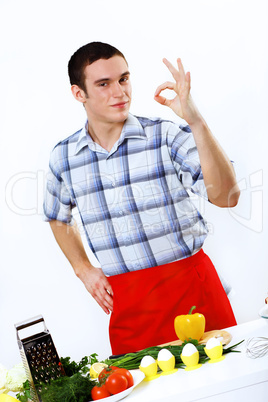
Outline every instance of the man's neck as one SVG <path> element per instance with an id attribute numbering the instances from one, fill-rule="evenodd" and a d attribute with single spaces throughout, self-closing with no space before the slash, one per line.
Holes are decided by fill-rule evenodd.
<path id="1" fill-rule="evenodd" d="M 88 132 L 94 142 L 98 144 L 103 148 L 110 152 L 116 142 L 119 138 L 121 134 L 122 129 L 124 125 L 124 122 L 122 122 L 114 124 L 109 124 L 103 123 L 93 124 L 90 122 L 88 122 Z"/>

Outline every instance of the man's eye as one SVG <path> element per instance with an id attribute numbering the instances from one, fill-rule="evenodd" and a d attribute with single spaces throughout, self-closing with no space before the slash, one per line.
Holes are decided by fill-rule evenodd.
<path id="1" fill-rule="evenodd" d="M 121 77 L 120 82 L 127 82 L 129 78 L 128 77 L 128 76 L 122 78 Z"/>
<path id="2" fill-rule="evenodd" d="M 99 83 L 99 86 L 101 87 L 105 87 L 109 84 L 106 82 L 102 82 L 104 83 Z"/>

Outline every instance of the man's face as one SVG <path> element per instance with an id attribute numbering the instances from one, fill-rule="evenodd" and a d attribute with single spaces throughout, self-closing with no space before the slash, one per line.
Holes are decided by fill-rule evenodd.
<path id="1" fill-rule="evenodd" d="M 84 104 L 88 117 L 91 123 L 97 122 L 108 123 L 122 123 L 127 119 L 131 102 L 131 86 L 129 76 L 130 75 L 126 61 L 120 56 L 114 56 L 108 60 L 100 59 L 90 65 L 86 66 L 84 73 L 85 75 L 85 84 L 87 95 Z"/>

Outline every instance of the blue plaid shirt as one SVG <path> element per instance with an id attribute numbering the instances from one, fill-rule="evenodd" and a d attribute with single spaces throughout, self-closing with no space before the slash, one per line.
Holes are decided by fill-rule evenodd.
<path id="1" fill-rule="evenodd" d="M 110 152 L 93 142 L 85 127 L 55 146 L 51 154 L 44 204 L 45 221 L 56 220 L 69 224 L 73 223 L 72 208 L 77 207 L 83 224 L 88 243 L 106 275 L 114 275 L 164 264 L 188 257 L 200 250 L 208 232 L 206 223 L 189 196 L 189 190 L 207 199 L 199 158 L 196 146 L 189 126 L 181 126 L 166 120 L 137 117 L 129 114 L 120 136 Z"/>

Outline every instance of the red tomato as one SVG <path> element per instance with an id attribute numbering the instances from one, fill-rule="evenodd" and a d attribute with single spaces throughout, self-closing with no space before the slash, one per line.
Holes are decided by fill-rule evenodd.
<path id="1" fill-rule="evenodd" d="M 115 370 L 114 369 L 114 373 L 123 374 L 121 375 L 125 376 L 128 382 L 128 388 L 132 387 L 134 384 L 133 376 L 132 375 L 129 370 L 128 370 L 124 368 L 119 368 Z"/>
<path id="2" fill-rule="evenodd" d="M 99 386 L 97 385 L 92 388 L 91 392 L 91 396 L 93 400 L 97 400 L 111 396 L 111 394 L 107 389 L 104 383 L 103 385 Z"/>
<path id="3" fill-rule="evenodd" d="M 108 366 L 108 367 L 103 369 L 100 373 L 98 377 L 98 380 L 101 381 L 102 379 L 106 379 L 109 375 L 113 373 L 114 369 L 115 370 L 119 368 L 115 366 Z"/>
<path id="4" fill-rule="evenodd" d="M 127 389 L 128 385 L 128 381 L 125 376 L 121 375 L 123 374 L 112 373 L 106 380 L 105 385 L 110 393 L 112 394 L 116 394 L 121 392 Z"/>

